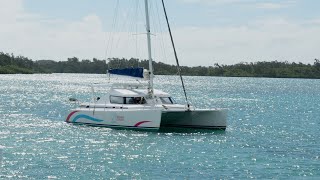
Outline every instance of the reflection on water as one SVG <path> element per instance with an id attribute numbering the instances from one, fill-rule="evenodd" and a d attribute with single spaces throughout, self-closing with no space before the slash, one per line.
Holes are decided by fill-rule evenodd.
<path id="1" fill-rule="evenodd" d="M 319 80 L 295 79 L 233 78 L 211 77 L 185 77 L 187 92 L 194 106 L 201 108 L 228 108 L 228 126 L 226 131 L 190 129 L 169 129 L 152 132 L 128 130 L 120 130 L 107 128 L 73 125 L 64 122 L 66 116 L 75 105 L 69 103 L 68 98 L 73 97 L 83 102 L 90 101 L 91 97 L 90 85 L 96 86 L 96 95 L 101 96 L 110 86 L 105 75 L 65 74 L 36 75 L 0 75 L 0 178 L 45 179 L 49 178 L 64 179 L 73 179 L 77 178 L 90 179 L 118 178 L 123 179 L 210 179 L 217 178 L 230 179 L 265 178 L 285 179 L 289 177 L 298 178 L 305 177 L 318 179 L 320 175 L 319 147 L 320 85 Z M 168 92 L 180 103 L 184 103 L 184 99 L 178 76 L 158 76 L 155 80 L 156 88 L 162 89 Z"/>

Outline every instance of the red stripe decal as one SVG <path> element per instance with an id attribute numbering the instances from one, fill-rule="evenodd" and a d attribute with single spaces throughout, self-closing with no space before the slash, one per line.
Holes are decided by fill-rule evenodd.
<path id="1" fill-rule="evenodd" d="M 137 123 L 133 126 L 137 127 L 141 125 L 142 124 L 149 122 L 152 122 L 150 121 L 142 121 Z"/>
<path id="2" fill-rule="evenodd" d="M 66 122 L 69 122 L 70 117 L 77 112 L 79 111 L 74 111 L 72 112 L 68 115 L 68 116 L 66 120 Z"/>

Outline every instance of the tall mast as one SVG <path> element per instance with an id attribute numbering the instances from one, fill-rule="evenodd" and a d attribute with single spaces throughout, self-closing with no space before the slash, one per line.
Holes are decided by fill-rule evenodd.
<path id="1" fill-rule="evenodd" d="M 150 78 L 148 87 L 149 91 L 149 95 L 153 98 L 154 97 L 153 88 L 153 76 L 154 76 L 152 63 L 152 59 L 151 42 L 151 35 L 150 24 L 149 15 L 148 4 L 148 0 L 145 0 L 145 6 L 146 24 L 147 38 L 148 48 L 148 52 L 149 68 L 149 72 Z"/>

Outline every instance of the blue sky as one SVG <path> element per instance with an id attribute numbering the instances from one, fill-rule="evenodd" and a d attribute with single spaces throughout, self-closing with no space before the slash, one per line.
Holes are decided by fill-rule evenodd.
<path id="1" fill-rule="evenodd" d="M 320 5 L 320 1 L 314 0 L 270 0 L 266 1 L 262 0 L 196 0 L 167 0 L 166 2 L 171 18 L 174 18 L 175 25 L 180 26 L 208 26 L 231 25 L 238 25 L 245 24 L 249 21 L 257 20 L 269 17 L 282 17 L 289 20 L 302 22 L 311 19 L 320 17 L 319 9 Z M 32 13 L 38 14 L 44 17 L 63 19 L 70 21 L 80 20 L 83 17 L 89 14 L 95 14 L 102 18 L 106 21 L 113 16 L 115 4 L 116 4 L 117 0 L 49 0 L 24 0 L 25 10 Z M 143 0 L 119 0 L 119 2 L 122 7 L 127 7 L 133 5 L 135 1 L 143 2 Z M 159 5 L 161 0 L 157 0 Z"/>
<path id="2" fill-rule="evenodd" d="M 204 24 L 209 25 L 215 25 L 208 20 L 210 17 L 213 22 L 215 17 L 228 19 L 230 23 L 242 23 L 249 19 L 270 16 L 284 16 L 289 18 L 302 20 L 319 16 L 320 1 L 313 0 L 281 1 L 277 0 L 261 1 L 245 1 L 235 1 L 232 3 L 228 3 L 228 1 L 214 4 L 209 2 L 216 0 L 207 1 L 169 0 L 171 1 L 166 1 L 167 7 L 172 16 L 177 17 L 177 23 L 180 23 L 184 25 L 200 25 Z M 70 21 L 80 19 L 88 14 L 94 13 L 102 17 L 112 14 L 116 0 L 107 1 L 105 0 L 69 0 L 65 1 L 59 0 L 25 0 L 24 2 L 26 11 L 42 15 L 47 17 L 58 18 L 62 18 Z M 134 4 L 124 0 L 120 0 L 120 5 L 127 6 Z M 269 3 L 270 8 L 258 7 L 265 5 L 266 7 Z M 142 0 L 136 0 L 142 2 Z"/>
<path id="3" fill-rule="evenodd" d="M 313 63 L 314 58 L 320 58 L 320 34 L 320 1 L 314 0 L 185 0 L 167 0 L 166 3 L 179 55 L 183 65 L 198 66 L 196 65 L 231 64 L 240 62 L 263 61 L 269 61 L 274 60 Z M 136 14 L 136 10 L 142 10 L 143 0 L 0 0 L 0 22 L 1 26 L 0 35 L 0 51 L 24 55 L 36 60 L 43 59 L 65 60 L 69 57 L 77 56 L 81 59 L 85 58 L 126 57 L 140 56 L 140 58 L 146 58 L 144 44 L 144 35 L 134 35 L 132 31 L 136 26 L 141 25 L 136 33 L 143 33 L 144 23 L 143 11 Z M 153 38 L 154 46 L 154 60 L 169 63 L 174 63 L 172 53 L 165 29 L 164 18 L 158 23 L 157 8 L 161 8 L 160 0 L 150 0 L 152 17 L 155 34 Z M 119 13 L 117 20 L 118 25 L 112 26 L 117 2 Z M 139 49 L 131 44 L 140 45 Z M 137 5 L 141 8 L 135 9 Z"/>

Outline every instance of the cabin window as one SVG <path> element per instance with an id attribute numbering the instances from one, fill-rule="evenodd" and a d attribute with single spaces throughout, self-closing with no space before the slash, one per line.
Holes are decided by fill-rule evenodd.
<path id="1" fill-rule="evenodd" d="M 136 97 L 135 100 L 136 103 L 139 104 L 146 104 L 146 101 L 144 97 Z"/>
<path id="2" fill-rule="evenodd" d="M 136 104 L 134 102 L 134 98 L 132 97 L 127 97 L 125 98 L 126 100 L 126 104 Z"/>
<path id="3" fill-rule="evenodd" d="M 110 96 L 110 103 L 117 104 L 124 104 L 124 98 L 123 97 L 115 96 Z"/>
<path id="4" fill-rule="evenodd" d="M 146 101 L 144 97 L 128 97 L 124 98 L 126 99 L 126 104 L 146 104 Z"/>
<path id="5" fill-rule="evenodd" d="M 160 97 L 160 99 L 163 105 L 164 104 L 174 104 L 175 103 L 173 99 L 170 97 Z"/>
<path id="6" fill-rule="evenodd" d="M 110 96 L 110 103 L 115 104 L 146 104 L 146 101 L 144 97 L 126 97 L 114 96 Z"/>

